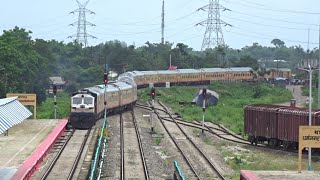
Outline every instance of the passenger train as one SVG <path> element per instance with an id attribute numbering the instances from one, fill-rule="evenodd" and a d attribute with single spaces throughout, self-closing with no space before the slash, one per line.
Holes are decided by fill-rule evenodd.
<path id="1" fill-rule="evenodd" d="M 230 81 L 251 80 L 253 77 L 251 68 L 247 67 L 237 67 L 233 68 L 214 68 L 192 69 L 163 70 L 157 71 L 135 71 L 123 73 L 118 77 L 117 81 L 108 83 L 105 89 L 105 85 L 97 85 L 92 87 L 86 88 L 74 93 L 71 98 L 71 111 L 69 119 L 69 122 L 72 128 L 81 129 L 87 129 L 91 127 L 95 124 L 96 120 L 103 116 L 104 110 L 104 103 L 106 100 L 107 113 L 116 113 L 127 108 L 131 108 L 137 100 L 137 89 L 147 87 L 151 84 L 156 87 L 164 86 L 169 82 L 171 86 L 178 85 L 206 85 L 216 81 Z"/>

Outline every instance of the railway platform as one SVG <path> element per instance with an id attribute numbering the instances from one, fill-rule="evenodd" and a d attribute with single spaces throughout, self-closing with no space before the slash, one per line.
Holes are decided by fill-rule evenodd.
<path id="1" fill-rule="evenodd" d="M 320 179 L 320 172 L 316 172 L 312 171 L 311 172 L 305 171 L 301 171 L 303 172 L 299 173 L 296 171 L 257 171 L 241 170 L 240 175 L 240 180 L 303 180 L 313 180 Z"/>
<path id="2" fill-rule="evenodd" d="M 9 129 L 8 135 L 1 134 L 0 137 L 0 179 L 14 179 L 14 177 L 18 177 L 19 174 L 24 176 L 32 169 L 36 168 L 37 161 L 41 160 L 42 156 L 48 149 L 51 146 L 50 141 L 54 141 L 55 134 L 57 134 L 60 129 L 64 129 L 65 124 L 67 120 L 49 119 L 45 119 L 39 120 L 26 120 L 19 124 Z"/>

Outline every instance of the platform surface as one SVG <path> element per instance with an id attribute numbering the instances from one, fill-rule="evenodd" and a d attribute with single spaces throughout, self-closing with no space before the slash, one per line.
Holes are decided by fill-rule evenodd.
<path id="1" fill-rule="evenodd" d="M 297 171 L 251 171 L 253 174 L 257 176 L 259 180 L 320 180 L 320 172 L 316 172 L 312 171 L 310 172 L 306 171 L 302 171 L 302 173 L 298 173 Z"/>
<path id="2" fill-rule="evenodd" d="M 30 120 L 28 119 L 17 125 L 9 129 L 8 136 L 4 136 L 4 134 L 0 134 L 0 179 L 7 179 L 11 177 L 17 170 L 21 165 L 33 152 L 41 143 L 51 132 L 60 121 L 59 119 L 51 120 L 53 119 L 41 120 Z"/>

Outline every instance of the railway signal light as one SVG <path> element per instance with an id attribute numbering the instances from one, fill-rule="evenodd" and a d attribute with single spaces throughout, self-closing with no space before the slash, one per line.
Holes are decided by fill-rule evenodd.
<path id="1" fill-rule="evenodd" d="M 56 95 L 57 91 L 57 86 L 55 84 L 53 87 L 53 94 Z"/>
<path id="2" fill-rule="evenodd" d="M 152 88 L 150 94 L 153 99 L 154 99 L 156 95 L 155 88 Z"/>
<path id="3" fill-rule="evenodd" d="M 207 94 L 207 91 L 204 87 L 202 91 L 202 96 L 205 98 Z"/>
<path id="4" fill-rule="evenodd" d="M 108 73 L 104 73 L 104 84 L 107 85 L 108 81 Z"/>

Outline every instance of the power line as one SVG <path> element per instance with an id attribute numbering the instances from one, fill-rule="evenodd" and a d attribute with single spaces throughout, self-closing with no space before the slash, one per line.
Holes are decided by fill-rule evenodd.
<path id="1" fill-rule="evenodd" d="M 275 38 L 275 36 L 268 35 L 262 34 L 261 33 L 259 34 L 267 37 L 264 37 L 252 35 L 250 33 L 250 35 L 243 33 L 235 32 L 233 31 L 227 30 L 225 31 L 233 34 L 241 35 L 242 36 L 251 37 L 255 38 L 262 39 L 270 40 L 270 36 L 271 37 Z M 308 44 L 308 42 L 296 40 L 285 39 L 281 38 L 283 40 L 289 42 L 295 43 Z M 311 42 L 309 43 L 312 44 L 316 44 L 316 45 L 319 43 Z M 255 33 L 258 34 L 260 33 Z M 241 29 L 240 27 L 239 29 Z"/>
<path id="2" fill-rule="evenodd" d="M 86 29 L 87 25 L 94 26 L 96 25 L 87 21 L 86 20 L 86 13 L 95 14 L 94 12 L 87 9 L 86 8 L 87 3 L 88 5 L 89 0 L 88 0 L 83 4 L 82 4 L 77 0 L 76 0 L 79 6 L 79 8 L 74 11 L 70 12 L 72 14 L 76 14 L 74 13 L 78 12 L 78 21 L 71 24 L 69 24 L 73 26 L 77 24 L 77 34 L 76 34 L 69 36 L 70 38 L 75 37 L 77 42 L 84 45 L 84 47 L 87 47 L 88 44 L 87 37 L 95 38 L 97 38 L 93 36 L 89 34 L 88 34 Z"/>
<path id="3" fill-rule="evenodd" d="M 285 13 L 303 14 L 314 15 L 320 15 L 320 12 L 314 12 L 298 11 L 292 10 L 280 9 L 266 8 L 254 6 L 251 6 L 247 4 L 243 4 L 238 2 L 234 2 L 227 0 L 222 0 L 228 3 L 240 5 L 241 6 L 254 8 L 263 10 L 268 11 L 278 12 Z M 259 6 L 265 6 L 263 5 L 259 4 L 261 5 Z M 251 1 L 247 1 L 245 2 L 249 2 Z M 255 3 L 253 4 L 258 4 L 256 3 Z M 252 1 L 251 3 L 253 3 Z"/>
<path id="4" fill-rule="evenodd" d="M 237 18 L 225 16 L 227 18 L 238 21 L 242 22 L 246 22 L 252 24 L 263 26 L 265 26 L 277 28 L 292 30 L 299 30 L 306 31 L 309 29 L 305 28 L 296 28 L 281 26 L 272 25 L 260 23 L 251 21 L 249 21 Z M 316 31 L 318 32 L 318 30 L 312 29 L 309 30 Z"/>
<path id="5" fill-rule="evenodd" d="M 245 13 L 243 12 L 233 10 L 229 10 L 232 12 L 243 15 L 255 18 L 259 18 L 268 20 L 272 20 L 275 21 L 288 23 L 300 25 L 316 26 L 318 26 L 318 24 L 304 23 L 302 22 L 290 21 L 279 19 L 272 18 L 268 17 L 259 16 L 255 14 L 254 15 Z"/>

